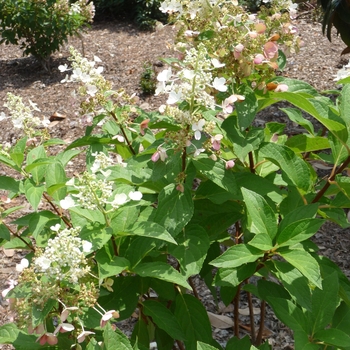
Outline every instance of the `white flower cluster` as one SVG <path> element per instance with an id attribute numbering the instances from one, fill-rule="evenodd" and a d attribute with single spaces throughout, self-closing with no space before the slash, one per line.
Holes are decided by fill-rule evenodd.
<path id="1" fill-rule="evenodd" d="M 36 104 L 29 100 L 30 106 L 27 106 L 23 103 L 22 98 L 11 93 L 7 93 L 7 101 L 4 105 L 9 111 L 10 115 L 6 116 L 4 112 L 0 112 L 0 121 L 7 119 L 11 119 L 13 126 L 18 129 L 22 129 L 26 132 L 29 128 L 34 127 L 46 127 L 51 123 L 47 118 L 41 119 L 33 115 L 33 111 L 40 111 Z"/>
<path id="2" fill-rule="evenodd" d="M 94 97 L 98 92 L 105 84 L 105 78 L 100 74 L 104 71 L 102 66 L 95 68 L 96 62 L 101 62 L 100 58 L 94 56 L 94 61 L 89 61 L 79 53 L 71 47 L 70 51 L 72 58 L 72 74 L 69 78 L 68 74 L 61 82 L 79 82 L 84 84 L 86 91 L 82 91 L 92 97 Z M 61 65 L 57 68 L 62 72 L 65 72 L 70 70 L 66 64 L 65 65 Z"/>
<path id="3" fill-rule="evenodd" d="M 71 283 L 77 283 L 79 279 L 85 276 L 90 270 L 84 253 L 90 252 L 92 246 L 90 242 L 84 241 L 78 237 L 80 228 L 66 228 L 59 232 L 59 227 L 54 226 L 50 228 L 54 231 L 58 231 L 55 238 L 49 240 L 43 254 L 33 259 L 33 266 L 35 271 L 45 274 L 48 278 L 63 281 L 67 281 Z"/>
<path id="4" fill-rule="evenodd" d="M 67 185 L 73 186 L 77 193 L 73 193 L 60 201 L 60 206 L 64 209 L 68 209 L 77 205 L 90 210 L 98 210 L 109 204 L 115 209 L 124 204 L 130 200 L 140 200 L 142 197 L 142 193 L 138 191 L 132 191 L 127 195 L 123 193 L 113 195 L 113 182 L 106 180 L 112 171 L 108 170 L 104 171 L 107 167 L 111 166 L 115 163 L 112 159 L 102 152 L 96 152 L 92 154 L 95 158 L 94 162 L 90 170 L 92 172 L 85 172 L 77 178 L 77 184 L 74 178 L 67 182 Z M 116 155 L 117 164 L 122 167 L 126 166 L 119 154 Z M 101 175 L 97 175 L 98 171 Z"/>
<path id="5" fill-rule="evenodd" d="M 226 91 L 227 89 L 225 78 L 217 78 L 213 79 L 211 72 L 215 67 L 213 62 L 208 58 L 208 54 L 204 44 L 200 43 L 196 49 L 192 48 L 186 51 L 186 55 L 183 62 L 185 68 L 181 70 L 175 75 L 170 68 L 161 72 L 157 78 L 158 82 L 156 91 L 156 95 L 167 92 L 168 96 L 167 104 L 171 105 L 186 100 L 189 102 L 193 100 L 197 103 L 205 106 L 211 109 L 215 109 L 215 102 L 214 97 L 207 92 L 208 87 L 212 87 L 220 91 Z M 180 80 L 180 83 L 175 82 Z"/>

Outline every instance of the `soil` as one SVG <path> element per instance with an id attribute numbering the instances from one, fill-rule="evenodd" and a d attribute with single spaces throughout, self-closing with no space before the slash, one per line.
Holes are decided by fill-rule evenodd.
<path id="1" fill-rule="evenodd" d="M 171 57 L 171 48 L 176 30 L 170 25 L 151 32 L 140 31 L 133 23 L 118 20 L 113 22 L 95 23 L 83 36 L 82 42 L 79 38 L 72 38 L 66 46 L 53 56 L 51 64 L 51 72 L 46 71 L 41 64 L 31 57 L 22 57 L 22 52 L 17 46 L 0 44 L 0 112 L 7 112 L 3 105 L 7 92 L 11 92 L 37 103 L 42 115 L 48 117 L 58 113 L 66 116 L 62 121 L 51 123 L 50 130 L 52 137 L 58 137 L 70 142 L 82 135 L 84 127 L 69 105 L 69 96 L 77 86 L 73 84 L 60 84 L 65 74 L 58 71 L 58 65 L 67 63 L 69 44 L 81 51 L 83 43 L 86 58 L 92 60 L 94 55 L 98 56 L 103 62 L 105 78 L 113 83 L 113 89 L 124 88 L 130 95 L 134 93 L 140 98 L 139 103 L 144 109 L 154 110 L 165 102 L 162 98 L 144 95 L 140 87 L 140 79 L 145 62 L 150 62 L 157 70 L 161 69 L 160 57 Z M 339 55 L 345 46 L 333 33 L 332 44 L 322 34 L 321 25 L 311 19 L 312 10 L 300 13 L 296 23 L 304 44 L 299 53 L 288 58 L 288 64 L 282 75 L 292 78 L 300 79 L 309 83 L 319 90 L 336 89 L 334 77 L 339 69 L 348 62 L 348 57 Z M 322 228 L 315 238 L 316 243 L 320 246 L 322 252 L 338 264 L 348 277 L 350 276 L 350 231 L 333 225 L 327 225 Z M 275 349 L 293 349 L 292 334 L 268 311 L 266 323 L 266 335 Z M 16 278 L 15 264 L 21 259 L 21 252 L 9 250 L 0 249 L 0 290 L 6 289 L 6 280 Z M 259 114 L 258 121 L 262 122 L 271 121 L 286 122 L 286 116 L 276 106 Z M 6 120 L 1 122 L 0 141 L 14 143 L 17 136 L 11 125 Z M 196 281 L 200 296 L 210 311 L 217 313 L 217 309 L 208 291 L 200 281 Z M 14 314 L 9 308 L 7 302 L 0 297 L 0 324 L 13 322 Z M 222 343 L 232 336 L 232 331 L 213 328 L 214 336 Z M 9 174 L 7 169 L 0 166 L 0 175 Z M 0 349 L 11 349 L 10 345 L 0 345 Z M 232 315 L 229 310 L 225 310 L 223 314 Z M 124 329 L 129 328 L 124 324 Z"/>

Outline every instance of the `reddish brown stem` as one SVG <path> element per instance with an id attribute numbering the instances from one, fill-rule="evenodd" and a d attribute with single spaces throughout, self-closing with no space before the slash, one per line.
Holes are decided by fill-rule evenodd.
<path id="1" fill-rule="evenodd" d="M 176 343 L 179 349 L 181 350 L 185 350 L 185 348 L 181 342 L 177 340 L 176 339 Z"/>
<path id="2" fill-rule="evenodd" d="M 330 186 L 331 182 L 335 180 L 336 175 L 340 173 L 349 165 L 350 161 L 350 155 L 345 161 L 336 171 L 332 172 L 332 173 L 328 179 L 327 183 L 323 186 L 323 187 L 317 194 L 312 203 L 315 203 L 319 201 L 325 193 Z"/>
<path id="3" fill-rule="evenodd" d="M 265 327 L 264 325 L 265 319 L 266 303 L 263 299 L 261 302 L 260 313 L 260 324 L 258 333 L 256 338 L 255 345 L 257 346 L 261 345 L 262 341 L 263 333 Z"/>
<path id="4" fill-rule="evenodd" d="M 255 343 L 255 331 L 254 314 L 253 305 L 252 301 L 252 297 L 250 292 L 247 292 L 248 303 L 249 311 L 250 322 L 251 330 L 251 337 L 252 343 Z M 248 284 L 248 279 L 247 282 Z"/>
<path id="5" fill-rule="evenodd" d="M 23 238 L 11 229 L 6 223 L 2 221 L 1 223 L 8 229 L 11 234 L 22 241 L 28 248 L 34 252 L 35 252 L 35 248 L 32 246 Z"/>
<path id="6" fill-rule="evenodd" d="M 64 222 L 67 226 L 67 227 L 72 228 L 72 225 L 66 217 L 62 215 L 62 214 L 58 209 L 52 202 L 48 195 L 44 193 L 43 192 L 43 196 L 45 199 L 56 213 Z"/>
<path id="7" fill-rule="evenodd" d="M 234 298 L 234 335 L 239 338 L 239 305 L 240 297 L 241 283 L 238 287 L 236 294 Z"/>

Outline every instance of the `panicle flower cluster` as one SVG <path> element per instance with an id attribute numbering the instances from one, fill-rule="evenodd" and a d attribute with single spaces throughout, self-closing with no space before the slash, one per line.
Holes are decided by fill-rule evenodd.
<path id="1" fill-rule="evenodd" d="M 120 193 L 113 195 L 114 190 L 112 181 L 107 180 L 111 172 L 110 170 L 103 170 L 108 167 L 114 165 L 115 161 L 102 152 L 97 152 L 92 154 L 95 158 L 94 162 L 89 171 L 86 171 L 76 179 L 72 179 L 67 182 L 67 184 L 73 187 L 75 192 L 60 201 L 60 204 L 63 209 L 67 209 L 78 205 L 84 208 L 92 210 L 99 210 L 104 209 L 106 205 L 110 205 L 115 209 L 124 204 L 130 200 L 140 200 L 142 197 L 142 193 L 138 191 L 132 191 L 127 195 L 123 193 Z M 120 155 L 116 154 L 116 164 L 124 168 L 126 165 Z"/>
<path id="2" fill-rule="evenodd" d="M 53 5 L 55 10 L 63 14 L 67 14 L 72 15 L 78 14 L 84 17 L 85 17 L 86 21 L 91 22 L 92 22 L 93 19 L 95 15 L 95 7 L 93 2 L 89 0 L 79 0 L 73 3 L 72 3 L 68 0 L 58 0 Z"/>
<path id="3" fill-rule="evenodd" d="M 60 82 L 78 82 L 83 84 L 80 90 L 81 95 L 92 97 L 95 97 L 109 89 L 110 89 L 110 85 L 101 74 L 103 71 L 103 67 L 99 66 L 95 69 L 95 64 L 102 61 L 95 55 L 93 61 L 89 61 L 73 48 L 71 46 L 70 51 L 71 56 L 70 59 L 72 62 L 72 68 L 68 68 L 67 64 L 58 66 L 58 68 L 61 72 L 65 72 L 72 69 L 72 72 L 71 76 L 65 76 L 67 77 Z"/>
<path id="4" fill-rule="evenodd" d="M 167 92 L 168 96 L 167 104 L 171 105 L 185 100 L 191 104 L 194 102 L 198 105 L 206 106 L 211 109 L 215 109 L 215 100 L 208 92 L 211 86 L 218 88 L 218 85 L 215 86 L 218 78 L 213 79 L 211 72 L 213 68 L 212 62 L 209 58 L 205 45 L 201 42 L 197 48 L 192 48 L 186 51 L 186 55 L 182 65 L 184 68 L 179 70 L 177 74 L 174 74 L 170 68 L 161 72 L 157 78 L 158 82 L 156 91 L 156 95 Z"/>
<path id="5" fill-rule="evenodd" d="M 209 40 L 205 40 L 208 55 L 213 61 L 215 68 L 212 72 L 212 76 L 219 79 L 213 86 L 219 91 L 225 91 L 225 82 L 223 77 L 231 77 L 229 83 L 239 84 L 245 79 L 249 79 L 262 89 L 265 81 L 273 77 L 278 66 L 277 61 L 279 48 L 287 54 L 298 50 L 300 43 L 300 38 L 296 35 L 297 31 L 291 20 L 295 13 L 296 6 L 289 0 L 278 1 L 274 0 L 269 1 L 269 7 L 262 7 L 260 14 L 250 14 L 242 7 L 238 5 L 238 1 L 217 0 L 213 1 L 201 0 L 172 0 L 162 2 L 161 11 L 169 13 L 176 13 L 179 19 L 178 23 L 180 27 L 175 48 L 179 53 L 180 61 L 186 56 L 190 48 L 199 46 L 201 42 L 201 36 L 208 36 Z"/>
<path id="6" fill-rule="evenodd" d="M 67 228 L 60 231 L 58 227 L 52 227 L 54 231 L 58 231 L 56 237 L 48 241 L 47 246 L 41 255 L 38 256 L 33 259 L 33 267 L 35 272 L 44 274 L 48 278 L 52 280 L 66 281 L 75 284 L 90 271 L 85 254 L 91 250 L 91 243 L 80 239 L 79 234 L 80 228 Z"/>
<path id="7" fill-rule="evenodd" d="M 0 121 L 6 119 L 10 119 L 15 129 L 22 129 L 27 136 L 32 136 L 34 132 L 34 128 L 47 127 L 51 122 L 46 118 L 41 119 L 33 115 L 33 111 L 41 112 L 40 111 L 36 104 L 29 100 L 29 106 L 24 104 L 22 98 L 11 93 L 7 93 L 7 102 L 4 103 L 4 107 L 6 107 L 9 111 L 9 116 L 6 116 L 4 112 L 0 112 Z"/>

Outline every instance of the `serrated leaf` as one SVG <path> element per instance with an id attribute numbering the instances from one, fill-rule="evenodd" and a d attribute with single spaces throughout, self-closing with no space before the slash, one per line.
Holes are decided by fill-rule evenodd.
<path id="1" fill-rule="evenodd" d="M 104 279 L 108 277 L 117 275 L 126 270 L 129 268 L 130 262 L 126 259 L 124 257 L 114 256 L 111 260 L 110 258 L 103 250 L 99 250 L 96 255 L 95 258 L 97 262 L 99 274 L 99 278 L 100 280 Z"/>
<path id="2" fill-rule="evenodd" d="M 21 182 L 17 181 L 11 177 L 5 176 L 0 176 L 0 189 L 9 191 L 14 193 L 18 193 L 19 191 L 19 187 L 20 183 Z"/>
<path id="3" fill-rule="evenodd" d="M 310 314 L 310 325 L 312 328 L 312 334 L 322 329 L 328 325 L 331 321 L 338 303 L 339 299 L 338 293 L 339 289 L 339 284 L 338 279 L 337 272 L 333 272 L 333 273 L 327 276 L 322 282 L 322 290 L 317 288 L 313 290 L 312 297 L 312 311 Z"/>
<path id="4" fill-rule="evenodd" d="M 24 184 L 24 187 L 25 195 L 28 201 L 31 205 L 33 207 L 34 211 L 36 211 L 41 200 L 45 189 L 44 185 L 40 185 L 36 186 L 30 179 L 27 179 Z"/>
<path id="5" fill-rule="evenodd" d="M 67 181 L 67 179 L 65 171 L 61 163 L 59 162 L 55 162 L 57 163 L 53 163 L 46 166 L 46 173 L 45 175 L 46 187 L 49 188 L 53 186 L 56 186 L 56 190 L 50 192 L 53 197 L 56 201 L 58 201 L 65 198 L 67 193 L 67 189 L 65 185 Z M 57 187 L 58 183 L 59 184 L 63 185 L 61 187 Z"/>
<path id="6" fill-rule="evenodd" d="M 194 211 L 194 207 L 191 192 L 186 186 L 183 193 L 177 190 L 175 184 L 171 184 L 163 188 L 159 195 L 158 202 L 158 207 L 156 211 L 155 210 L 154 221 L 156 222 L 165 228 L 172 236 L 176 236 L 191 219 Z"/>
<path id="7" fill-rule="evenodd" d="M 219 186 L 231 193 L 236 194 L 238 193 L 238 187 L 233 172 L 225 169 L 225 165 L 221 162 L 215 161 L 207 157 L 198 156 L 198 157 L 192 159 L 192 162 L 195 166 L 198 171 Z"/>
<path id="8" fill-rule="evenodd" d="M 202 227 L 198 225 L 190 225 L 185 228 L 181 234 L 177 236 L 177 240 L 178 244 L 176 247 L 172 246 L 168 246 L 169 253 L 175 257 L 179 261 L 180 267 L 180 272 L 187 278 L 191 276 L 195 275 L 199 273 L 203 265 L 208 250 L 210 245 L 209 238 L 206 231 Z"/>
<path id="9" fill-rule="evenodd" d="M 315 234 L 323 224 L 325 221 L 321 219 L 316 218 L 312 219 L 313 218 L 306 218 L 308 219 L 303 219 L 290 224 L 286 227 L 278 234 L 277 239 L 277 243 L 279 247 L 286 246 L 290 246 L 303 241 L 309 238 Z"/>
<path id="10" fill-rule="evenodd" d="M 132 271 L 142 277 L 150 277 L 163 280 L 168 282 L 182 286 L 190 290 L 192 289 L 188 283 L 185 277 L 184 277 L 177 271 L 171 266 L 166 263 L 162 262 L 151 262 L 147 263 L 142 263 L 136 266 Z"/>
<path id="11" fill-rule="evenodd" d="M 314 339 L 316 339 L 322 342 L 322 344 L 327 345 L 339 347 L 348 349 L 350 344 L 350 336 L 344 332 L 338 329 L 330 328 L 331 329 L 326 329 L 320 330 L 314 334 Z"/>
<path id="12" fill-rule="evenodd" d="M 159 302 L 154 300 L 146 300 L 143 304 L 143 311 L 145 315 L 152 317 L 153 322 L 160 328 L 170 335 L 173 339 L 178 340 L 184 340 L 184 334 L 178 321 L 172 312 L 165 306 Z"/>
<path id="13" fill-rule="evenodd" d="M 251 263 L 247 264 L 244 264 L 233 269 L 225 268 L 220 268 L 215 277 L 215 286 L 229 286 L 234 287 L 238 286 L 241 282 L 250 277 L 255 273 L 257 264 L 255 263 Z"/>
<path id="14" fill-rule="evenodd" d="M 300 250 L 285 250 L 278 253 L 282 256 L 282 257 L 292 265 L 298 269 L 305 277 L 309 279 L 309 281 L 319 288 L 322 289 L 320 270 L 319 266 L 317 262 L 308 252 Z"/>
<path id="15" fill-rule="evenodd" d="M 185 335 L 185 341 L 184 341 L 186 350 L 196 350 L 197 341 L 201 341 L 207 343 L 211 343 L 212 339 L 211 332 L 211 327 L 206 310 L 200 301 L 191 295 L 187 294 L 179 294 L 176 299 L 175 304 L 175 309 L 174 313 L 181 326 L 183 331 Z"/>
<path id="16" fill-rule="evenodd" d="M 318 136 L 311 137 L 311 136 L 304 134 L 299 134 L 288 139 L 285 144 L 287 146 L 295 152 L 297 153 L 312 152 L 328 149 L 330 148 L 330 144 L 328 139 L 324 137 Z"/>
<path id="17" fill-rule="evenodd" d="M 271 250 L 273 248 L 273 244 L 271 239 L 267 234 L 259 233 L 261 234 L 256 234 L 248 243 L 249 245 L 254 247 L 260 250 L 267 251 Z"/>
<path id="18" fill-rule="evenodd" d="M 245 188 L 241 188 L 242 193 L 245 205 L 246 205 L 246 210 L 248 221 L 247 226 L 250 232 L 257 234 L 267 234 L 272 242 L 277 232 L 277 220 L 276 216 L 274 212 L 263 197 L 256 193 Z"/>
<path id="19" fill-rule="evenodd" d="M 301 272 L 287 262 L 282 262 L 277 260 L 273 260 L 273 263 L 277 270 L 275 273 L 281 281 L 283 285 L 293 298 L 295 298 L 298 304 L 303 307 L 307 310 L 311 312 L 311 291 L 309 286 L 308 279 L 301 274 Z"/>
<path id="20" fill-rule="evenodd" d="M 174 239 L 166 229 L 160 225 L 154 222 L 144 221 L 140 222 L 138 222 L 133 226 L 124 232 L 124 234 L 134 236 L 147 237 L 156 239 L 171 243 L 177 245 L 176 241 Z"/>
<path id="21" fill-rule="evenodd" d="M 218 349 L 208 344 L 198 341 L 197 344 L 197 350 L 216 350 Z"/>
<path id="22" fill-rule="evenodd" d="M 32 164 L 40 159 L 42 159 L 40 160 L 46 159 L 46 153 L 45 149 L 43 145 L 39 145 L 41 146 L 36 147 L 30 151 L 27 155 L 26 162 L 27 166 Z M 42 165 L 44 166 L 39 166 L 32 169 L 30 171 L 36 184 L 38 184 L 43 178 L 45 173 L 46 165 Z"/>
<path id="23" fill-rule="evenodd" d="M 128 338 L 118 329 L 118 326 L 114 331 L 111 326 L 108 322 L 104 329 L 103 335 L 104 345 L 105 350 L 133 350 Z"/>
<path id="24" fill-rule="evenodd" d="M 20 331 L 14 323 L 7 323 L 9 324 L 2 325 L 0 328 L 0 344 L 9 344 L 13 343 L 16 338 L 17 338 L 18 334 Z"/>
<path id="25" fill-rule="evenodd" d="M 299 109 L 293 108 L 280 108 L 280 110 L 281 110 L 287 114 L 290 120 L 298 124 L 306 129 L 310 134 L 314 135 L 314 129 L 313 125 L 310 121 L 303 117 L 301 112 Z"/>
<path id="26" fill-rule="evenodd" d="M 266 143 L 259 149 L 259 155 L 269 160 L 273 163 L 279 166 L 281 170 L 285 173 L 292 183 L 301 190 L 302 190 L 306 193 L 311 189 L 312 185 L 312 175 L 309 166 L 290 149 L 287 147 L 279 144 L 273 143 Z"/>
<path id="27" fill-rule="evenodd" d="M 264 252 L 260 250 L 245 244 L 239 244 L 232 247 L 225 251 L 222 255 L 210 262 L 210 264 L 216 267 L 227 268 L 234 268 L 242 265 L 248 263 L 254 262 L 264 255 Z"/>

